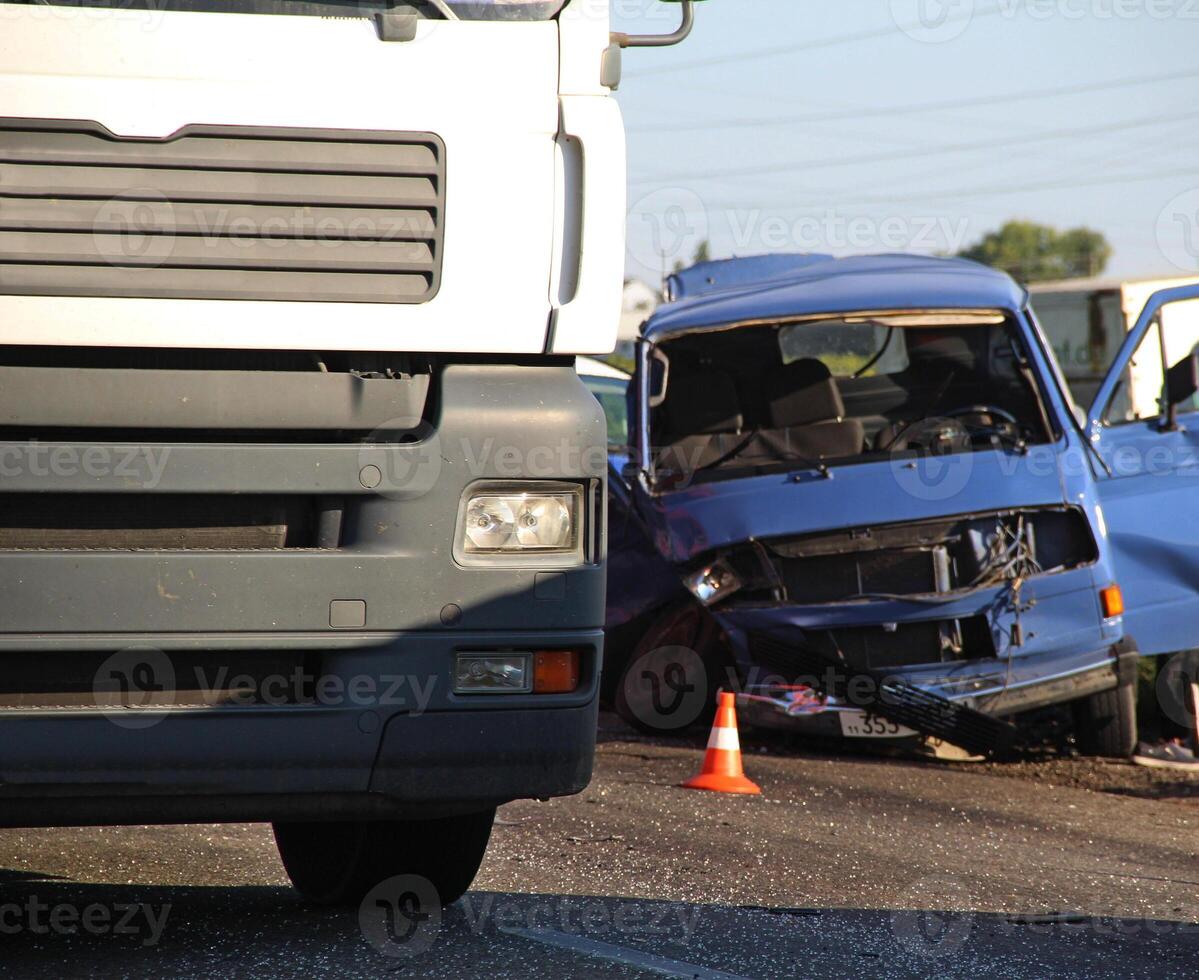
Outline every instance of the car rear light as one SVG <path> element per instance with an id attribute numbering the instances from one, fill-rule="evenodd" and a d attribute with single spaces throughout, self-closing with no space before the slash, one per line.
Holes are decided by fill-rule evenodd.
<path id="1" fill-rule="evenodd" d="M 1119 585 L 1113 584 L 1100 591 L 1101 602 L 1104 618 L 1115 618 L 1124 614 L 1125 606 L 1122 591 Z"/>
<path id="2" fill-rule="evenodd" d="M 580 657 L 578 651 L 568 650 L 543 650 L 534 653 L 533 685 L 534 693 L 554 694 L 571 693 L 578 689 L 580 678 Z"/>

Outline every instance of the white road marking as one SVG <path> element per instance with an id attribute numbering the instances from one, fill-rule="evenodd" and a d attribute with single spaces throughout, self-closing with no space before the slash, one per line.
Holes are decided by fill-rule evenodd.
<path id="1" fill-rule="evenodd" d="M 503 928 L 503 933 L 560 948 L 582 955 L 601 959 L 679 980 L 749 980 L 739 975 L 710 969 L 636 950 L 550 929 L 533 929 Z"/>

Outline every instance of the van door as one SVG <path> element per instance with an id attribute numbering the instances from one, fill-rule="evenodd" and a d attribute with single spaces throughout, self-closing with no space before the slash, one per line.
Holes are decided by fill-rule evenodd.
<path id="1" fill-rule="evenodd" d="M 1099 478 L 1099 495 L 1112 548 L 1116 573 L 1125 596 L 1125 629 L 1146 655 L 1199 647 L 1199 398 L 1181 378 L 1193 375 L 1192 360 L 1199 351 L 1199 283 L 1163 290 L 1152 295 L 1124 342 L 1089 411 L 1089 438 L 1105 464 Z"/>

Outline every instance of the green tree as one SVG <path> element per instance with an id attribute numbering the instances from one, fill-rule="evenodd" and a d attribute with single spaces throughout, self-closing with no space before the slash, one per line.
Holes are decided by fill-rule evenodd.
<path id="1" fill-rule="evenodd" d="M 699 243 L 697 247 L 690 263 L 686 263 L 681 260 L 676 261 L 674 267 L 674 272 L 679 272 L 693 265 L 711 260 L 710 242 L 706 239 Z"/>
<path id="2" fill-rule="evenodd" d="M 999 230 L 988 233 L 978 242 L 959 253 L 960 257 L 970 259 L 1003 270 L 1024 283 L 1102 275 L 1111 257 L 1113 250 L 1102 233 L 1086 228 L 1078 228 L 1065 231 L 1028 221 L 1008 221 Z"/>

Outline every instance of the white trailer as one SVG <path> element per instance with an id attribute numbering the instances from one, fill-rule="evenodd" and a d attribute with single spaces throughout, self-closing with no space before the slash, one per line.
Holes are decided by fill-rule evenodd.
<path id="1" fill-rule="evenodd" d="M 1029 288 L 1035 313 L 1067 378 L 1076 403 L 1089 406 L 1119 348 L 1150 295 L 1162 289 L 1199 282 L 1199 276 L 1146 280 L 1127 280 L 1092 278 L 1034 284 Z M 1163 384 L 1162 360 L 1154 357 L 1137 357 L 1118 396 L 1120 404 L 1111 406 L 1112 415 L 1127 418 L 1150 418 L 1158 414 Z M 1187 352 L 1180 347 L 1199 344 L 1199 303 L 1173 303 L 1162 312 L 1168 320 L 1166 334 L 1179 350 L 1166 352 L 1170 364 Z"/>

